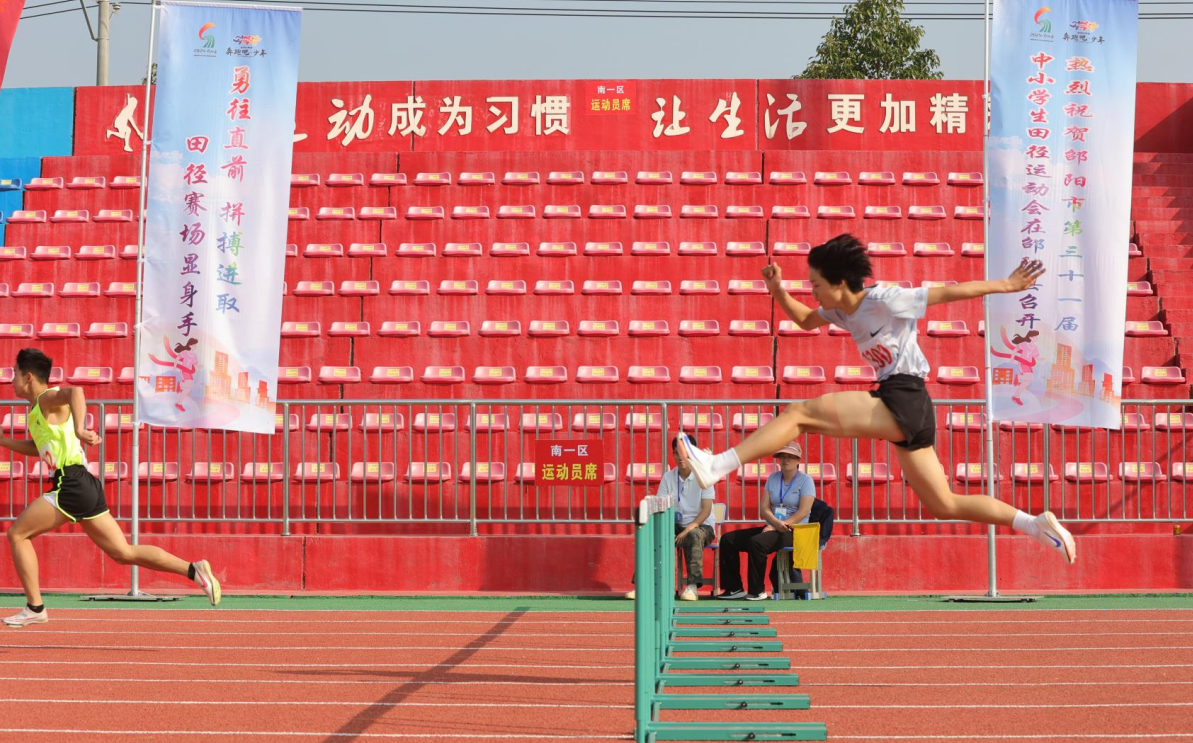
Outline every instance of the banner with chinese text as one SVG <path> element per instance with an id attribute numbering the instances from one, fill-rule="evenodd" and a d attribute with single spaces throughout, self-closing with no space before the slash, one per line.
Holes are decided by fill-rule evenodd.
<path id="1" fill-rule="evenodd" d="M 1035 286 L 1024 292 L 990 296 L 990 326 L 985 333 L 993 354 L 991 411 L 994 419 L 1119 428 L 1132 176 L 1138 4 L 1133 0 L 1062 0 L 1046 6 L 1026 0 L 997 0 L 991 51 L 992 120 L 988 154 L 991 204 L 989 266 L 991 279 L 1006 277 L 1024 257 L 1043 260 L 1047 272 Z"/>
<path id="2" fill-rule="evenodd" d="M 136 389 L 144 422 L 155 425 L 273 433 L 277 385 L 281 310 L 301 16 L 296 8 L 162 2 L 157 84 L 153 114 L 153 140 L 149 175 L 141 348 Z"/>
<path id="3" fill-rule="evenodd" d="M 2 84 L 9 54 L 20 17 L 24 7 L 24 0 L 0 0 L 0 84 Z"/>

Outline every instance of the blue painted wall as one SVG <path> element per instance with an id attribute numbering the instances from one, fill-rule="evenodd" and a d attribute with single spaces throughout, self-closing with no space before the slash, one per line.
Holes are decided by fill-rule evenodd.
<path id="1" fill-rule="evenodd" d="M 74 111 L 74 88 L 9 88 L 0 90 L 0 158 L 63 156 L 72 155 Z"/>
<path id="2" fill-rule="evenodd" d="M 0 158 L 0 179 L 17 178 L 26 184 L 30 178 L 39 176 L 41 172 L 40 157 L 27 157 L 25 158 Z M 6 217 L 10 213 L 23 207 L 24 191 L 0 191 L 0 213 Z M 0 245 L 4 245 L 4 233 L 5 225 L 0 222 Z"/>

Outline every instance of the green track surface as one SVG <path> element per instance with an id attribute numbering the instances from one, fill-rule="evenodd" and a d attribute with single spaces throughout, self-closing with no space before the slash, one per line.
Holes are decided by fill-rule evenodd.
<path id="1" fill-rule="evenodd" d="M 632 612 L 633 602 L 618 597 L 498 596 L 403 597 L 393 596 L 225 596 L 218 610 L 446 611 L 497 612 L 529 611 L 554 612 Z M 1047 595 L 1032 603 L 951 603 L 938 596 L 836 596 L 820 601 L 761 601 L 767 613 L 841 611 L 986 611 L 1097 610 L 1193 609 L 1193 593 L 1177 594 Z M 84 601 L 81 594 L 60 594 L 46 593 L 45 602 L 50 608 L 188 610 L 210 608 L 202 596 L 187 595 L 176 601 L 156 602 Z M 0 594 L 0 607 L 19 607 L 24 603 L 21 594 Z M 700 603 L 713 605 L 712 599 Z"/>

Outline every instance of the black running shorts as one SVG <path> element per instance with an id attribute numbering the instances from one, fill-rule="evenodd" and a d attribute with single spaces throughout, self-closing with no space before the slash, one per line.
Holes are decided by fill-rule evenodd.
<path id="1" fill-rule="evenodd" d="M 905 441 L 894 444 L 910 451 L 931 447 L 935 444 L 936 421 L 933 403 L 927 392 L 924 379 L 917 376 L 904 374 L 895 374 L 879 382 L 878 389 L 870 391 L 871 396 L 879 398 L 891 412 L 905 437 Z"/>
<path id="2" fill-rule="evenodd" d="M 92 519 L 109 512 L 103 493 L 102 483 L 82 465 L 71 465 L 54 471 L 52 478 L 54 490 L 43 496 L 49 501 L 73 522 Z"/>

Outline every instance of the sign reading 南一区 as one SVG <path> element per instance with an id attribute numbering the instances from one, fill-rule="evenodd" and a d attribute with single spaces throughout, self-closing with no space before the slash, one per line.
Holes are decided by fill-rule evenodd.
<path id="1" fill-rule="evenodd" d="M 804 80 L 527 80 L 519 81 L 344 82 L 302 83 L 298 89 L 294 147 L 297 152 L 624 150 L 978 150 L 981 146 L 981 83 L 971 81 Z M 134 111 L 145 91 L 130 87 L 78 88 L 76 110 L 75 155 L 116 154 L 135 151 L 142 135 L 123 123 Z"/>
<path id="2" fill-rule="evenodd" d="M 536 464 L 535 482 L 538 487 L 562 486 L 585 487 L 600 487 L 604 482 L 605 459 L 603 443 L 600 439 L 592 440 L 569 439 L 557 440 L 542 439 L 535 442 Z"/>

